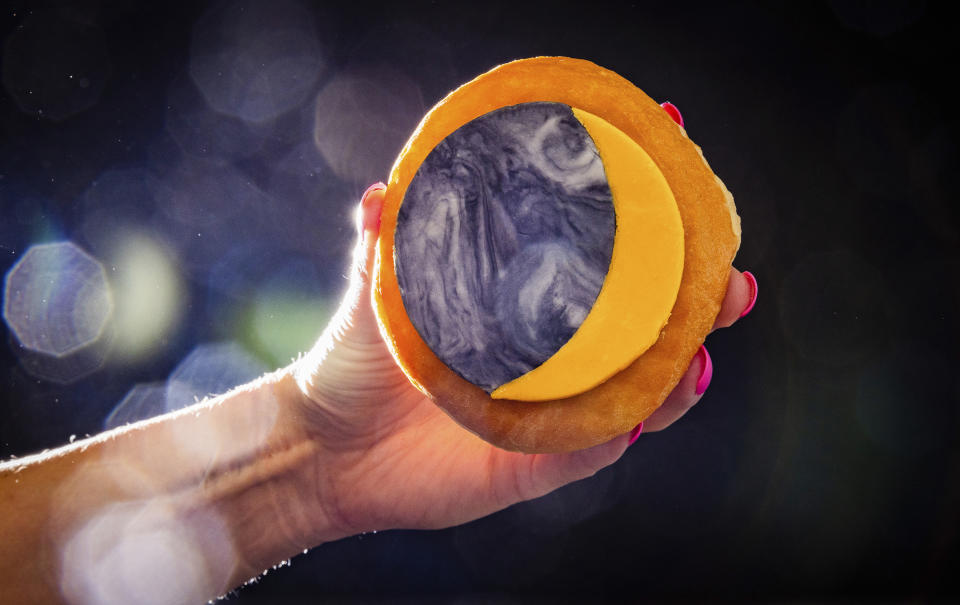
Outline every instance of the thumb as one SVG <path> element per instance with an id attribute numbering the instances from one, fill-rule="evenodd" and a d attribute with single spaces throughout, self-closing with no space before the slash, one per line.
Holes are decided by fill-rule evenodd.
<path id="1" fill-rule="evenodd" d="M 381 214 L 386 187 L 381 181 L 367 188 L 363 194 L 356 212 L 355 222 L 359 237 L 357 244 L 354 249 L 349 278 L 349 287 L 331 323 L 340 332 L 337 337 L 360 344 L 377 344 L 381 341 L 371 303 L 371 291 L 379 232 Z"/>
<path id="2" fill-rule="evenodd" d="M 368 187 L 361 197 L 360 204 L 357 209 L 355 221 L 357 230 L 360 238 L 354 252 L 352 281 L 357 282 L 362 286 L 369 288 L 369 282 L 373 267 L 375 255 L 375 248 L 379 233 L 382 208 L 386 189 L 386 184 L 379 182 Z"/>
<path id="3" fill-rule="evenodd" d="M 363 194 L 355 219 L 359 240 L 353 252 L 348 288 L 337 310 L 313 347 L 297 363 L 297 379 L 302 391 L 314 402 L 352 401 L 364 398 L 368 390 L 380 386 L 383 381 L 375 378 L 385 376 L 395 365 L 381 337 L 372 305 L 371 291 L 380 221 L 386 186 L 381 182 L 368 188 Z"/>

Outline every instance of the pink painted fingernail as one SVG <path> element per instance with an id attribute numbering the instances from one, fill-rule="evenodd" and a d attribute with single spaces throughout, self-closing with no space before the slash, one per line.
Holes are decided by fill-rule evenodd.
<path id="1" fill-rule="evenodd" d="M 675 105 L 668 101 L 661 103 L 660 105 L 675 122 L 682 127 L 684 126 L 684 121 L 682 116 L 679 110 Z"/>
<path id="2" fill-rule="evenodd" d="M 642 422 L 632 429 L 629 436 L 628 446 L 636 442 L 642 432 L 644 422 Z"/>
<path id="3" fill-rule="evenodd" d="M 754 307 L 758 296 L 758 285 L 755 277 L 750 271 L 744 271 L 743 273 L 751 287 L 751 296 L 749 302 L 739 316 L 741 318 L 750 313 Z"/>
<path id="4" fill-rule="evenodd" d="M 713 366 L 711 358 L 705 346 L 701 345 L 697 355 L 701 357 L 703 364 L 700 376 L 697 381 L 695 387 L 695 395 L 702 395 L 708 387 L 711 381 L 713 372 Z"/>
<path id="5" fill-rule="evenodd" d="M 376 209 L 376 211 L 371 211 L 370 204 L 370 194 L 376 191 L 385 190 L 387 186 L 381 182 L 377 182 L 366 189 L 361 197 L 361 206 L 363 218 L 362 228 L 366 230 L 378 230 L 380 225 L 381 215 L 381 209 Z"/>

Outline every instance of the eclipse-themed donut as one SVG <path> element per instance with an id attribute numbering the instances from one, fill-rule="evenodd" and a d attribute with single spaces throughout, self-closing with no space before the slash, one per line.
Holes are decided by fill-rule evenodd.
<path id="1" fill-rule="evenodd" d="M 660 106 L 627 80 L 588 61 L 561 57 L 539 57 L 502 64 L 452 92 L 428 112 L 396 160 L 386 189 L 377 252 L 374 304 L 383 337 L 409 380 L 461 425 L 499 447 L 526 452 L 570 451 L 598 444 L 626 432 L 648 417 L 674 388 L 713 324 L 726 290 L 731 263 L 740 243 L 740 227 L 732 197 L 679 125 Z"/>

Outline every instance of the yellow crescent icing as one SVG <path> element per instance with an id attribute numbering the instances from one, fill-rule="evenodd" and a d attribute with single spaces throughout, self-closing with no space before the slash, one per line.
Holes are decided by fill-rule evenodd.
<path id="1" fill-rule="evenodd" d="M 601 118 L 574 107 L 573 112 L 592 137 L 602 159 L 612 195 L 616 218 L 616 231 L 609 269 L 595 303 L 577 331 L 555 354 L 533 370 L 495 389 L 491 394 L 492 398 L 531 401 L 562 399 L 590 390 L 622 370 L 655 343 L 668 319 L 679 289 L 684 259 L 684 238 L 682 222 L 674 196 L 662 173 L 642 147 L 620 130 Z"/>

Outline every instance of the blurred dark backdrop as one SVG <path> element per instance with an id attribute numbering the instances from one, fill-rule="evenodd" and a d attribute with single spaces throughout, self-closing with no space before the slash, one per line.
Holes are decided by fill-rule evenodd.
<path id="1" fill-rule="evenodd" d="M 544 498 L 457 528 L 432 532 L 395 531 L 356 537 L 313 549 L 232 598 L 240 603 L 364 602 L 701 599 L 918 599 L 959 597 L 960 460 L 958 402 L 958 96 L 954 89 L 958 32 L 949 5 L 922 2 L 702 3 L 324 3 L 231 1 L 219 3 L 25 2 L 3 4 L 0 114 L 0 271 L 6 274 L 0 367 L 0 456 L 24 455 L 227 388 L 284 363 L 311 344 L 343 290 L 353 206 L 366 185 L 381 179 L 419 118 L 445 92 L 496 64 L 521 57 L 554 53 L 594 60 L 682 109 L 688 131 L 736 197 L 745 235 L 736 264 L 757 274 L 761 294 L 755 311 L 738 325 L 709 339 L 717 374 L 702 404 L 668 431 L 643 436 L 614 467 Z"/>

